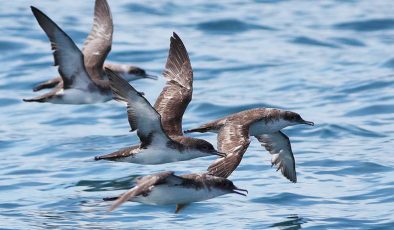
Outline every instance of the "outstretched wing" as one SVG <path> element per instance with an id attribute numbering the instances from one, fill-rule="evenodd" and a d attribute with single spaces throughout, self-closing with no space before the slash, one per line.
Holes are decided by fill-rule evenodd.
<path id="1" fill-rule="evenodd" d="M 127 108 L 128 120 L 132 131 L 137 130 L 137 134 L 141 142 L 141 147 L 145 147 L 149 145 L 154 141 L 158 141 L 162 143 L 166 143 L 170 140 L 166 134 L 163 130 L 161 124 L 160 115 L 142 95 L 142 94 L 137 91 L 125 80 L 117 75 L 110 69 L 106 68 L 106 71 L 108 75 L 111 89 L 113 93 L 115 100 L 122 101 L 127 103 Z"/>
<path id="2" fill-rule="evenodd" d="M 103 76 L 103 65 L 106 58 L 111 49 L 112 42 L 113 28 L 113 24 L 112 17 L 109 6 L 106 0 L 96 0 L 95 4 L 94 15 L 94 20 L 92 28 L 90 33 L 85 41 L 84 46 L 82 50 L 84 57 L 84 63 L 87 71 L 92 79 L 97 79 L 102 80 L 101 76 Z"/>
<path id="3" fill-rule="evenodd" d="M 151 175 L 140 178 L 137 182 L 136 186 L 131 189 L 123 194 L 118 198 L 115 201 L 109 209 L 109 211 L 111 211 L 115 209 L 121 205 L 123 203 L 135 197 L 143 194 L 147 194 L 152 190 L 154 186 L 159 185 L 163 183 L 169 183 L 173 184 L 174 183 L 181 184 L 182 182 L 182 178 L 175 175 L 173 171 L 167 171 L 169 172 L 164 172 Z"/>
<path id="4" fill-rule="evenodd" d="M 242 159 L 242 158 L 250 143 L 248 130 L 248 126 L 233 123 L 228 125 L 224 125 L 220 130 L 218 136 L 218 149 L 220 152 L 224 152 L 228 154 L 226 157 L 218 159 L 211 164 L 208 168 L 208 173 L 214 176 L 227 178 L 238 166 Z"/>
<path id="5" fill-rule="evenodd" d="M 74 88 L 86 89 L 91 81 L 88 74 L 85 69 L 84 64 L 84 60 L 83 55 L 81 52 L 69 36 L 62 30 L 47 16 L 39 10 L 32 6 L 31 8 L 34 15 L 42 29 L 44 30 L 49 39 L 51 43 L 52 48 L 54 57 L 54 65 L 58 66 L 58 70 L 62 79 L 64 84 L 63 88 L 66 89 L 73 87 Z"/>
<path id="6" fill-rule="evenodd" d="M 182 117 L 188 105 L 192 98 L 192 93 L 193 73 L 189 57 L 186 49 L 182 41 L 176 33 L 172 35 L 169 53 L 163 74 L 167 81 L 166 85 L 157 100 L 154 107 L 161 116 L 162 125 L 167 134 L 171 136 L 173 135 L 178 136 L 182 135 Z"/>
<path id="7" fill-rule="evenodd" d="M 280 131 L 270 134 L 265 134 L 257 136 L 256 137 L 261 144 L 272 156 L 271 163 L 276 166 L 286 178 L 295 183 L 297 182 L 296 172 L 295 165 L 295 161 L 291 147 L 290 140 L 285 134 Z"/>

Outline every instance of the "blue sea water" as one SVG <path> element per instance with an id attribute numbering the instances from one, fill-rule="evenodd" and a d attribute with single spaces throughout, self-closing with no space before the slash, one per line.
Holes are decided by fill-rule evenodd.
<path id="1" fill-rule="evenodd" d="M 191 205 L 179 214 L 173 214 L 174 206 L 148 206 L 129 202 L 110 214 L 106 210 L 110 205 L 101 198 L 119 194 L 132 186 L 135 177 L 165 170 L 175 170 L 178 174 L 203 171 L 215 158 L 210 157 L 156 166 L 145 166 L 123 163 L 93 161 L 95 155 L 110 152 L 138 142 L 136 135 L 129 132 L 124 105 L 114 102 L 82 106 L 25 103 L 20 99 L 37 95 L 31 91 L 34 84 L 58 75 L 54 67 L 49 42 L 32 15 L 29 6 L 33 5 L 44 11 L 68 33 L 80 47 L 91 27 L 94 1 L 62 1 L 2 1 L 0 9 L 0 150 L 1 154 L 0 175 L 0 229 L 166 229 L 170 228 L 183 229 L 394 229 L 394 2 L 389 0 L 371 1 L 301 1 L 271 0 L 241 1 L 237 0 L 215 1 L 153 1 L 109 0 L 115 25 L 114 43 L 108 59 L 113 62 L 132 63 L 159 75 L 165 64 L 171 34 L 174 30 L 181 36 L 189 52 L 194 72 L 194 96 L 184 117 L 184 128 L 190 128 L 231 113 L 255 107 L 274 107 L 292 110 L 315 122 L 315 127 L 297 126 L 283 130 L 291 139 L 297 165 L 298 184 L 290 183 L 270 166 L 270 156 L 257 141 L 253 140 L 238 170 L 230 177 L 236 185 L 249 190 L 248 197 L 228 195 Z M 131 83 L 153 103 L 166 81 L 161 77 L 158 81 L 142 80 Z M 216 136 L 212 134 L 195 134 L 200 137 L 216 143 Z"/>

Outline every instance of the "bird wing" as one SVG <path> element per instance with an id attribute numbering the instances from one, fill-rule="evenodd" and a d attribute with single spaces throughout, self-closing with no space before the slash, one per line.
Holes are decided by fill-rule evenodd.
<path id="1" fill-rule="evenodd" d="M 265 134 L 257 136 L 256 137 L 261 144 L 272 156 L 271 163 L 277 167 L 277 170 L 280 170 L 283 175 L 284 176 L 291 181 L 295 183 L 297 182 L 296 172 L 295 165 L 295 161 L 292 150 L 289 138 L 285 134 L 280 131 L 270 134 Z"/>
<path id="2" fill-rule="evenodd" d="M 224 125 L 219 131 L 218 136 L 218 150 L 221 152 L 227 153 L 226 157 L 218 159 L 211 164 L 208 168 L 208 171 L 210 175 L 227 178 L 238 166 L 242 159 L 242 158 L 250 143 L 248 131 L 249 127 L 244 125 L 232 123 Z"/>
<path id="3" fill-rule="evenodd" d="M 127 108 L 128 120 L 132 131 L 137 130 L 137 134 L 141 142 L 141 147 L 145 147 L 151 144 L 158 143 L 155 141 L 159 141 L 161 146 L 165 145 L 170 139 L 169 138 L 162 128 L 160 115 L 151 105 L 142 94 L 135 90 L 127 81 L 116 74 L 110 69 L 106 68 L 106 71 L 108 75 L 113 96 L 115 100 L 122 101 L 127 103 Z"/>
<path id="4" fill-rule="evenodd" d="M 144 194 L 148 194 L 154 187 L 154 186 L 159 185 L 165 183 L 175 183 L 175 182 L 179 184 L 182 183 L 182 178 L 173 174 L 175 173 L 171 171 L 166 171 L 168 172 L 164 172 L 146 176 L 143 177 L 138 179 L 137 182 L 136 186 L 126 192 L 116 199 L 109 209 L 109 211 L 111 211 L 115 209 L 121 205 L 123 203 L 133 198 L 134 197 Z"/>
<path id="5" fill-rule="evenodd" d="M 91 82 L 91 80 L 85 68 L 84 63 L 84 58 L 81 52 L 69 36 L 55 23 L 47 16 L 42 12 L 35 7 L 31 7 L 33 13 L 39 24 L 44 31 L 48 37 L 51 43 L 52 48 L 54 57 L 54 65 L 58 66 L 58 70 L 64 84 L 63 88 L 66 89 L 73 87 L 73 88 L 86 89 Z"/>
<path id="6" fill-rule="evenodd" d="M 103 76 L 103 68 L 104 62 L 107 56 L 111 49 L 112 44 L 113 26 L 112 16 L 110 10 L 109 6 L 106 0 L 96 0 L 95 4 L 93 25 L 89 35 L 85 41 L 84 46 L 82 50 L 84 57 L 84 63 L 87 71 L 93 80 L 103 80 L 101 76 Z"/>
<path id="7" fill-rule="evenodd" d="M 192 98 L 193 73 L 189 57 L 186 49 L 182 41 L 176 33 L 172 34 L 169 53 L 163 74 L 167 81 L 165 86 L 158 98 L 155 104 L 155 108 L 161 116 L 162 125 L 167 134 L 170 135 L 182 136 L 182 117 L 188 105 Z"/>

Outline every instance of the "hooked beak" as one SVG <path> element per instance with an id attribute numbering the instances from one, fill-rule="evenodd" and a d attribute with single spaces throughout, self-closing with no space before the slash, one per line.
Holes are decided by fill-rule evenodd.
<path id="1" fill-rule="evenodd" d="M 211 152 L 212 155 L 216 155 L 222 157 L 226 157 L 227 155 L 228 154 L 224 153 L 214 150 L 215 151 Z"/>
<path id="2" fill-rule="evenodd" d="M 152 79 L 153 80 L 157 80 L 158 78 L 158 76 L 146 74 L 144 77 L 145 78 Z"/>
<path id="3" fill-rule="evenodd" d="M 314 126 L 314 122 L 309 121 L 305 121 L 305 119 L 302 123 L 302 124 L 311 125 L 309 126 Z"/>
<path id="4" fill-rule="evenodd" d="M 236 187 L 232 190 L 232 193 L 235 193 L 243 196 L 247 196 L 248 192 L 246 189 L 240 189 Z M 241 192 L 243 192 L 247 192 L 245 193 L 247 194 L 243 193 Z"/>

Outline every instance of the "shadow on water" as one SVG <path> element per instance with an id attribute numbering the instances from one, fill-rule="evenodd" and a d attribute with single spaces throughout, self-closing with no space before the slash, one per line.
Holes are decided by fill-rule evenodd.
<path id="1" fill-rule="evenodd" d="M 289 216 L 283 221 L 278 222 L 271 225 L 270 227 L 282 229 L 291 230 L 297 230 L 302 228 L 302 226 L 301 225 L 307 222 L 304 218 L 300 217 L 297 215 L 292 215 L 294 216 Z"/>
<path id="2" fill-rule="evenodd" d="M 230 34 L 242 32 L 245 32 L 249 30 L 275 30 L 275 29 L 271 27 L 248 23 L 235 19 L 220 19 L 218 20 L 213 20 L 206 22 L 204 22 L 197 24 L 197 29 L 198 29 L 207 33 L 218 35 L 221 34 Z"/>

